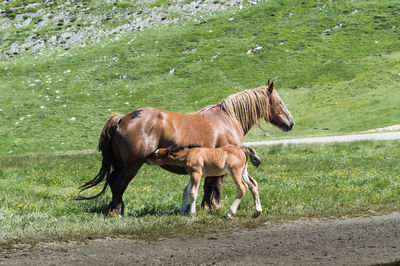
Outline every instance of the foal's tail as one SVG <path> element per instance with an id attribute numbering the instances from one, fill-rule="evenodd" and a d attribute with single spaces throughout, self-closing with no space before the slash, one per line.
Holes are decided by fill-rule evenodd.
<path id="1" fill-rule="evenodd" d="M 93 196 L 89 197 L 79 196 L 76 200 L 87 200 L 92 199 L 98 197 L 104 193 L 109 183 L 109 178 L 111 170 L 111 166 L 115 167 L 115 160 L 112 149 L 111 141 L 114 136 L 119 122 L 122 116 L 118 113 L 114 113 L 109 119 L 104 126 L 100 137 L 98 146 L 98 150 L 102 152 L 102 164 L 101 168 L 96 176 L 92 180 L 85 183 L 79 187 L 80 193 L 85 190 L 95 186 L 102 182 L 106 176 L 106 181 L 101 192 Z"/>
<path id="2" fill-rule="evenodd" d="M 254 166 L 258 167 L 261 163 L 261 161 L 260 157 L 257 156 L 256 152 L 253 148 L 249 147 L 247 147 L 243 146 L 242 149 L 245 154 L 249 156 L 250 160 Z"/>

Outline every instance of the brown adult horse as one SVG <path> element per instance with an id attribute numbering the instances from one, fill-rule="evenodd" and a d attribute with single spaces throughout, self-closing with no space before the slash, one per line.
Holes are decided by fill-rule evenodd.
<path id="1" fill-rule="evenodd" d="M 185 146 L 195 145 L 195 146 L 212 148 L 230 145 L 240 146 L 243 142 L 243 137 L 260 118 L 286 131 L 291 130 L 294 125 L 294 120 L 274 88 L 274 83 L 268 81 L 268 85 L 257 88 L 243 91 L 232 95 L 223 100 L 218 104 L 206 107 L 194 113 L 186 114 L 164 111 L 149 107 L 143 107 L 125 115 L 113 114 L 104 126 L 100 137 L 98 149 L 103 153 L 102 166 L 99 172 L 92 180 L 87 182 L 80 187 L 81 191 L 96 186 L 106 178 L 104 186 L 100 193 L 91 197 L 79 197 L 83 199 L 91 199 L 102 195 L 109 184 L 112 194 L 112 200 L 109 206 L 108 213 L 113 216 L 118 215 L 123 215 L 124 207 L 122 196 L 128 185 L 145 161 L 147 157 L 157 149 L 174 145 Z M 218 208 L 220 203 L 220 195 L 225 176 L 209 177 L 205 178 L 203 206 Z M 185 170 L 176 166 L 167 166 L 161 166 L 167 170 L 175 173 L 186 174 Z"/>

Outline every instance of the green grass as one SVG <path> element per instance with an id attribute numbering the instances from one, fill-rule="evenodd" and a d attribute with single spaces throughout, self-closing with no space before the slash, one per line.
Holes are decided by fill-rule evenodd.
<path id="1" fill-rule="evenodd" d="M 337 1 L 333 2 L 309 1 L 300 4 L 296 1 L 269 1 L 234 13 L 229 11 L 207 19 L 207 23 L 189 23 L 124 35 L 118 40 L 109 40 L 97 44 L 65 51 L 36 54 L 21 54 L 0 62 L 0 89 L 2 93 L 0 100 L 0 120 L 0 154 L 16 154 L 94 150 L 102 127 L 110 114 L 115 111 L 126 113 L 142 106 L 152 106 L 173 111 L 190 112 L 215 103 L 232 93 L 265 84 L 267 79 L 276 79 L 278 91 L 296 120 L 296 126 L 292 132 L 284 134 L 275 128 L 265 126 L 271 138 L 288 138 L 292 137 L 350 133 L 399 123 L 400 111 L 398 107 L 400 78 L 400 43 L 398 31 L 400 24 L 399 7 L 388 1 Z M 268 138 L 262 130 L 252 130 L 246 140 L 258 140 Z M 245 54 L 258 45 L 264 47 L 257 54 Z M 177 69 L 173 75 L 168 72 L 173 68 Z M 327 29 L 332 29 L 324 35 Z"/>
<path id="2" fill-rule="evenodd" d="M 198 204 L 198 213 L 193 217 L 179 214 L 182 191 L 188 180 L 187 176 L 174 175 L 156 167 L 144 166 L 130 184 L 124 196 L 126 207 L 126 215 L 122 218 L 108 218 L 105 214 L 110 195 L 109 189 L 105 196 L 91 201 L 75 201 L 78 186 L 96 174 L 98 169 L 100 158 L 95 155 L 56 156 L 47 155 L 9 156 L 0 158 L 0 186 L 2 190 L 0 197 L 0 244 L 25 243 L 34 243 L 38 241 L 45 241 L 92 238 L 108 236 L 129 236 L 143 238 L 155 238 L 181 233 L 196 234 L 249 226 L 255 226 L 268 221 L 293 219 L 301 217 L 337 217 L 345 215 L 356 215 L 397 210 L 400 202 L 399 196 L 400 188 L 400 141 L 388 142 L 362 142 L 339 144 L 255 147 L 263 162 L 259 168 L 250 167 L 249 172 L 258 182 L 261 201 L 264 211 L 260 219 L 251 219 L 253 208 L 251 193 L 248 192 L 240 204 L 237 215 L 232 221 L 226 221 L 225 216 L 236 194 L 236 188 L 231 179 L 227 179 L 223 192 L 223 208 L 215 213 L 209 214 L 200 209 L 201 189 Z M 100 187 L 89 191 L 88 195 L 99 191 Z"/>
<path id="3" fill-rule="evenodd" d="M 115 111 L 126 113 L 143 106 L 150 106 L 173 111 L 190 112 L 215 103 L 235 92 L 264 85 L 268 79 L 274 79 L 279 93 L 296 120 L 294 131 L 284 133 L 269 125 L 261 124 L 268 133 L 256 128 L 246 136 L 246 141 L 353 133 L 399 123 L 400 81 L 400 8 L 397 1 L 316 1 L 272 0 L 237 11 L 227 11 L 197 23 L 193 22 L 124 35 L 82 47 L 32 53 L 28 51 L 0 61 L 0 245 L 108 236 L 130 235 L 136 237 L 154 237 L 179 233 L 204 232 L 258 225 L 266 221 L 306 217 L 319 217 L 366 214 L 370 211 L 395 211 L 399 205 L 399 142 L 364 142 L 345 144 L 256 147 L 265 163 L 258 169 L 251 168 L 250 172 L 259 182 L 264 214 L 259 220 L 249 219 L 253 211 L 250 194 L 246 195 L 234 220 L 227 223 L 225 214 L 236 193 L 230 178 L 224 189 L 224 204 L 222 210 L 210 215 L 201 209 L 194 218 L 178 214 L 182 190 L 187 182 L 187 177 L 174 175 L 156 168 L 144 167 L 130 185 L 124 197 L 127 213 L 122 219 L 111 219 L 103 215 L 111 194 L 90 202 L 74 202 L 78 186 L 91 178 L 97 173 L 101 158 L 94 153 L 101 130 L 109 115 Z M 100 14 L 106 9 L 135 8 L 135 1 L 120 1 L 97 8 L 98 1 L 82 1 L 88 16 Z M 2 32 L 2 47 L 19 42 L 28 35 L 34 25 L 28 25 L 16 32 L 12 29 Z M 25 12 L 24 3 L 40 3 L 36 8 L 43 8 L 46 2 L 30 1 L 0 2 L 0 8 L 10 10 L 10 16 Z M 42 37 L 61 33 L 67 26 L 41 28 Z M 109 29 L 126 22 L 123 18 L 119 21 L 105 20 L 101 27 Z M 168 1 L 158 0 L 147 5 L 167 7 Z M 257 46 L 263 47 L 258 53 L 246 53 Z"/>

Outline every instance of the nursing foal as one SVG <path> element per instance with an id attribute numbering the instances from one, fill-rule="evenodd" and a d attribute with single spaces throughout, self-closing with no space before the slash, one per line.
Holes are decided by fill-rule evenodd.
<path id="1" fill-rule="evenodd" d="M 255 212 L 253 217 L 257 217 L 261 214 L 262 210 L 258 192 L 258 185 L 256 181 L 248 175 L 247 168 L 248 155 L 252 164 L 258 167 L 261 162 L 254 149 L 250 147 L 226 146 L 218 148 L 203 148 L 190 146 L 185 147 L 172 146 L 167 148 L 161 148 L 157 150 L 147 158 L 146 163 L 156 165 L 170 165 L 183 167 L 190 176 L 190 180 L 183 192 L 183 199 L 181 208 L 181 212 L 187 211 L 187 202 L 190 194 L 190 213 L 193 214 L 196 212 L 196 200 L 198 193 L 198 188 L 202 177 L 213 176 L 220 176 L 228 173 L 236 184 L 238 191 L 236 198 L 231 206 L 227 215 L 230 220 L 234 215 L 241 200 L 249 187 L 254 199 Z"/>

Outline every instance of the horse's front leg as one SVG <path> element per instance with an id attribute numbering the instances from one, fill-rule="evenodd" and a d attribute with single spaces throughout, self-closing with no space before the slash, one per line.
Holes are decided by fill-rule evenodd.
<path id="1" fill-rule="evenodd" d="M 180 211 L 182 212 L 186 212 L 187 210 L 187 204 L 191 188 L 191 180 L 189 180 L 188 184 L 183 191 L 182 203 Z"/>
<path id="2" fill-rule="evenodd" d="M 204 187 L 204 195 L 203 200 L 201 206 L 207 209 L 219 209 L 221 205 L 221 195 L 224 182 L 226 178 L 226 174 L 222 176 L 214 177 L 207 177 L 205 178 Z"/>
<path id="3" fill-rule="evenodd" d="M 190 183 L 191 181 L 190 196 L 190 201 L 191 199 L 190 206 L 190 214 L 195 214 L 196 212 L 196 201 L 198 193 L 198 189 L 202 175 L 200 174 L 202 173 L 194 172 L 192 173 L 191 174 L 191 178 Z"/>

